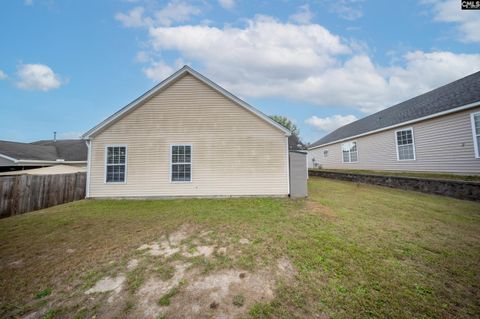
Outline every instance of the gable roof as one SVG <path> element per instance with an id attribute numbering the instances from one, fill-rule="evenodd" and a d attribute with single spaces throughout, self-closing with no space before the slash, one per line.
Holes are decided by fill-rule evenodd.
<path id="1" fill-rule="evenodd" d="M 291 135 L 290 131 L 282 126 L 260 111 L 234 95 L 190 67 L 186 65 L 179 70 L 142 95 L 118 111 L 116 112 L 82 135 L 82 139 L 89 139 L 99 133 L 122 117 L 141 105 L 144 102 L 182 77 L 186 74 L 189 74 L 210 87 L 216 91 L 245 109 L 286 134 L 287 137 Z"/>
<path id="2" fill-rule="evenodd" d="M 473 107 L 480 104 L 480 71 L 413 98 L 368 116 L 339 128 L 310 145 L 310 149 L 356 137 L 399 126 L 437 116 L 439 116 L 460 110 L 462 107 L 467 108 Z"/>
<path id="3" fill-rule="evenodd" d="M 78 139 L 76 140 L 59 140 L 55 141 L 51 140 L 46 140 L 29 143 L 25 143 L 6 141 L 0 141 L 0 155 L 14 161 L 45 161 L 50 162 L 59 159 L 66 161 L 78 161 L 82 162 L 87 160 L 87 148 L 83 140 Z"/>

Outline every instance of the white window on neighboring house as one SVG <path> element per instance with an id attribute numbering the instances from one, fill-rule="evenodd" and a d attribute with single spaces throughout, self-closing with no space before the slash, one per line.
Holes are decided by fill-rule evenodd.
<path id="1" fill-rule="evenodd" d="M 171 182 L 191 182 L 192 176 L 192 145 L 171 145 Z"/>
<path id="2" fill-rule="evenodd" d="M 480 159 L 480 112 L 476 112 L 478 113 L 472 113 L 471 116 L 472 130 L 475 153 L 475 157 Z"/>
<path id="3" fill-rule="evenodd" d="M 344 163 L 355 162 L 359 161 L 358 160 L 358 155 L 357 144 L 358 143 L 355 141 L 344 143 L 342 145 L 342 159 Z"/>
<path id="4" fill-rule="evenodd" d="M 397 153 L 397 160 L 401 161 L 408 160 L 415 160 L 415 149 L 413 132 L 412 128 L 405 129 L 399 130 L 395 132 L 396 137 Z"/>
<path id="5" fill-rule="evenodd" d="M 105 162 L 105 183 L 125 183 L 126 179 L 126 173 L 127 151 L 127 147 L 123 145 L 114 145 L 106 147 Z"/>
<path id="6" fill-rule="evenodd" d="M 326 158 L 328 157 L 328 150 L 324 150 L 323 153 L 323 157 Z"/>

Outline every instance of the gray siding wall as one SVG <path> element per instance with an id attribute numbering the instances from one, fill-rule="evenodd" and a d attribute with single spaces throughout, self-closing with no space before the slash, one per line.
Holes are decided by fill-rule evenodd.
<path id="1" fill-rule="evenodd" d="M 428 120 L 353 139 L 350 141 L 357 141 L 358 153 L 358 163 L 342 163 L 342 155 L 341 146 L 343 142 L 329 145 L 309 151 L 308 159 L 309 167 L 313 167 L 313 157 L 325 169 L 355 169 L 442 172 L 473 174 L 480 174 L 480 159 L 475 157 L 474 143 L 470 113 L 480 112 L 480 107 L 459 112 Z M 413 128 L 415 144 L 416 160 L 404 161 L 397 161 L 395 137 L 395 131 L 404 128 Z M 324 158 L 324 150 L 328 150 L 328 157 Z"/>

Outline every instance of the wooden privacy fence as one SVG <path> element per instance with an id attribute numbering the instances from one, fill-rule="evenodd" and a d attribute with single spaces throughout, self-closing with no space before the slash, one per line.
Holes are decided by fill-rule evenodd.
<path id="1" fill-rule="evenodd" d="M 11 216 L 44 208 L 85 198 L 86 184 L 86 173 L 82 173 L 47 175 L 26 175 L 4 176 L 0 176 L 0 218 Z"/>

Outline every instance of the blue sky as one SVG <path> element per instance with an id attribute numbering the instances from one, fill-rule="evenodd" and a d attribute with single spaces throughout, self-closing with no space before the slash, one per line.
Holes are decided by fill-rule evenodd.
<path id="1" fill-rule="evenodd" d="M 52 132 L 57 131 L 60 138 L 76 137 L 137 97 L 183 65 L 188 64 L 267 114 L 276 114 L 288 116 L 299 126 L 304 141 L 312 142 L 339 126 L 451 81 L 480 70 L 480 11 L 460 11 L 460 0 L 372 1 L 364 0 L 308 1 L 174 0 L 170 1 L 132 0 L 79 1 L 69 0 L 13 0 L 0 3 L 0 139 L 26 142 L 52 138 Z"/>

